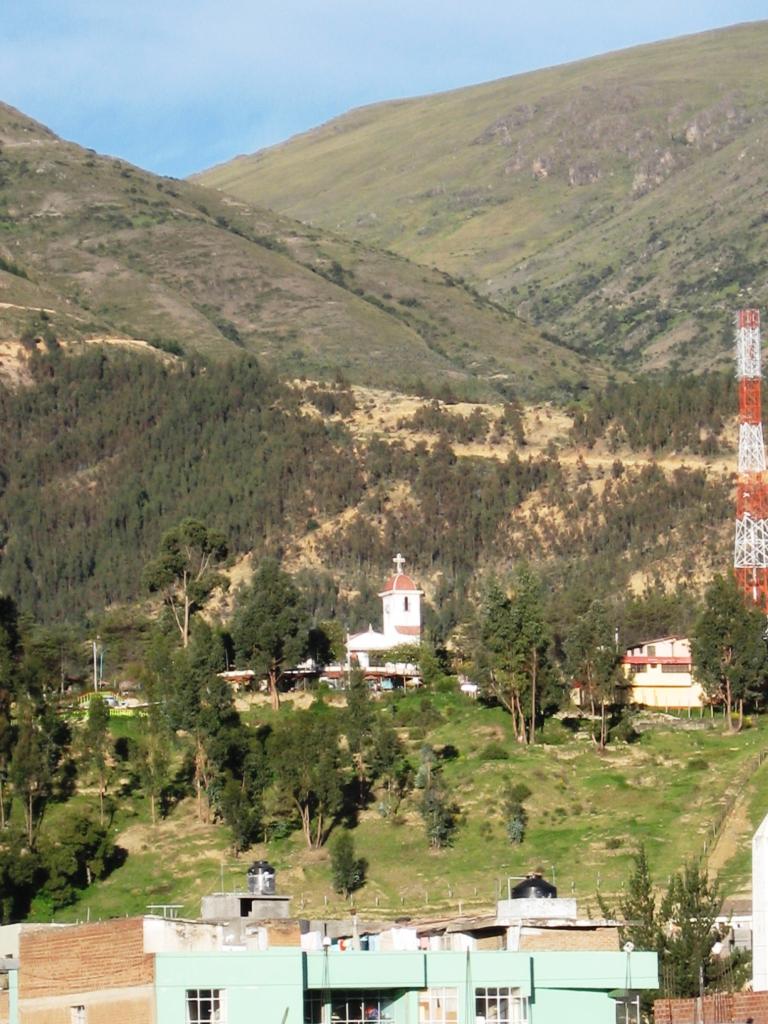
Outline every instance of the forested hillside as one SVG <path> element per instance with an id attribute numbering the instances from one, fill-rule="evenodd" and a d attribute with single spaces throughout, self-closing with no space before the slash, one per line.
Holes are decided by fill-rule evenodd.
<path id="1" fill-rule="evenodd" d="M 469 397 L 510 394 L 548 396 L 567 395 L 601 370 L 446 274 L 420 267 L 399 256 L 355 243 L 188 183 L 159 177 L 61 140 L 41 125 L 0 102 L 0 342 L 51 333 L 63 341 L 98 337 L 139 338 L 168 351 L 226 359 L 247 351 L 286 374 L 308 374 L 441 394 L 454 390 Z"/>
<path id="2" fill-rule="evenodd" d="M 738 303 L 766 304 L 765 250 L 768 239 L 763 175 L 768 149 L 765 102 L 768 23 L 758 22 L 636 48 L 437 95 L 383 103 L 353 111 L 271 149 L 237 159 L 198 176 L 199 181 L 370 243 L 382 244 L 420 262 L 470 279 L 485 293 L 577 349 L 633 369 L 675 366 L 698 371 L 726 358 L 730 335 L 723 322 Z"/>
<path id="3" fill-rule="evenodd" d="M 155 553 L 162 533 L 190 514 L 224 534 L 232 558 L 250 552 L 283 555 L 288 564 L 314 575 L 323 615 L 334 615 L 342 594 L 358 594 L 357 619 L 368 620 L 370 604 L 394 550 L 404 551 L 435 608 L 433 625 L 442 636 L 461 619 L 479 581 L 528 559 L 559 592 L 573 585 L 608 594 L 620 591 L 630 579 L 700 582 L 711 568 L 725 569 L 729 559 L 730 463 L 722 458 L 724 417 L 731 411 L 731 385 L 723 379 L 704 379 L 687 390 L 683 402 L 676 379 L 633 384 L 630 417 L 625 393 L 611 391 L 559 418 L 557 430 L 546 432 L 556 410 L 509 404 L 453 407 L 409 399 L 414 412 L 396 427 L 376 427 L 369 392 L 279 381 L 250 357 L 217 364 L 155 358 L 93 345 L 79 355 L 67 355 L 53 342 L 30 354 L 24 370 L 33 383 L 21 388 L 0 387 L 0 431 L 5 441 L 2 456 L 0 589 L 40 617 L 79 620 L 89 612 L 142 597 L 141 568 Z"/>

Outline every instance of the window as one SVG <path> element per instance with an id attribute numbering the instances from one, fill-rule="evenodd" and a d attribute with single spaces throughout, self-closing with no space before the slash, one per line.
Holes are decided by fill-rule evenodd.
<path id="1" fill-rule="evenodd" d="M 475 992 L 475 1024 L 528 1024 L 528 1002 L 526 998 L 520 995 L 519 989 L 505 988 L 477 988 Z"/>
<path id="2" fill-rule="evenodd" d="M 371 1022 L 390 1022 L 389 1010 L 391 998 L 381 992 L 362 992 L 341 992 L 333 993 L 330 998 L 331 1020 L 332 1024 L 371 1024 Z"/>
<path id="3" fill-rule="evenodd" d="M 83 1005 L 70 1006 L 70 1024 L 87 1024 L 86 1007 Z"/>
<path id="4" fill-rule="evenodd" d="M 419 993 L 419 1024 L 458 1024 L 458 1001 L 456 988 L 430 988 Z"/>
<path id="5" fill-rule="evenodd" d="M 656 645 L 650 644 L 647 647 L 647 656 L 656 656 Z"/>
<path id="6" fill-rule="evenodd" d="M 323 1018 L 323 995 L 319 992 L 312 991 L 304 993 L 304 1020 L 305 1024 L 322 1024 Z"/>
<path id="7" fill-rule="evenodd" d="M 224 990 L 218 989 L 196 989 L 186 991 L 186 1024 L 226 1024 Z"/>
<path id="8" fill-rule="evenodd" d="M 404 611 L 407 612 L 409 611 L 409 599 L 406 595 L 404 598 Z"/>

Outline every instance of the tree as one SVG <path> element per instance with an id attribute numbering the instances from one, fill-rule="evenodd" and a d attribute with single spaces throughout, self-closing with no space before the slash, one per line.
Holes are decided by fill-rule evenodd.
<path id="1" fill-rule="evenodd" d="M 15 603 L 9 598 L 0 596 L 0 828 L 6 829 L 6 803 L 5 784 L 8 778 L 9 767 L 16 735 L 16 730 L 12 721 L 12 704 L 17 692 L 17 668 L 21 647 L 18 626 L 18 617 Z"/>
<path id="2" fill-rule="evenodd" d="M 666 892 L 658 894 L 654 889 L 645 850 L 642 844 L 633 856 L 632 870 L 617 909 L 612 909 L 600 895 L 598 901 L 603 915 L 624 921 L 620 929 L 620 942 L 631 942 L 639 950 L 658 951 L 663 994 L 673 998 L 691 998 L 699 995 L 702 985 L 705 989 L 716 987 L 723 966 L 710 955 L 713 945 L 720 936 L 716 922 L 721 907 L 722 899 L 718 881 L 710 879 L 705 867 L 699 861 L 689 861 L 670 878 Z M 730 962 L 732 968 L 742 965 L 739 953 L 733 953 Z"/>
<path id="3" fill-rule="evenodd" d="M 149 797 L 152 826 L 156 824 L 158 803 L 162 806 L 163 799 L 169 780 L 171 735 L 165 725 L 160 708 L 153 700 L 149 702 L 144 727 L 138 741 L 137 758 L 138 774 L 143 791 Z"/>
<path id="4" fill-rule="evenodd" d="M 0 845 L 0 924 L 7 924 L 21 920 L 27 916 L 30 904 L 40 879 L 40 861 L 39 854 L 29 848 L 24 834 L 9 830 L 3 835 Z"/>
<path id="5" fill-rule="evenodd" d="M 418 806 L 419 812 L 424 822 L 426 834 L 433 849 L 441 849 L 451 845 L 458 825 L 459 809 L 452 797 L 448 786 L 442 774 L 442 766 L 437 753 L 430 745 L 424 744 L 420 752 L 421 763 L 413 784 L 423 792 Z"/>
<path id="6" fill-rule="evenodd" d="M 494 580 L 487 591 L 480 627 L 480 648 L 475 662 L 485 689 L 511 713 L 517 738 L 521 742 L 534 743 L 541 682 L 548 670 L 547 657 L 550 639 L 544 616 L 540 584 L 534 574 L 523 565 L 514 577 L 512 597 Z"/>
<path id="7" fill-rule="evenodd" d="M 346 898 L 364 884 L 367 865 L 365 859 L 356 857 L 353 836 L 347 829 L 343 829 L 331 846 L 331 870 L 332 884 L 334 891 L 340 893 Z"/>
<path id="8" fill-rule="evenodd" d="M 60 695 L 64 694 L 68 671 L 81 666 L 82 658 L 82 650 L 78 643 L 74 630 L 69 625 L 54 625 L 52 626 L 35 626 L 25 637 L 25 662 L 35 662 L 36 671 L 43 683 L 43 693 L 47 699 L 56 685 Z"/>
<path id="9" fill-rule="evenodd" d="M 264 726 L 258 729 L 244 729 L 246 740 L 245 752 L 242 762 L 241 777 L 238 781 L 238 793 L 236 798 L 230 786 L 230 805 L 222 800 L 223 813 L 233 833 L 233 845 L 236 852 L 245 848 L 257 839 L 259 832 L 263 830 L 265 819 L 265 793 L 273 777 L 272 768 L 269 762 L 266 745 L 270 729 Z M 233 812 L 238 813 L 237 821 L 232 817 Z"/>
<path id="10" fill-rule="evenodd" d="M 283 801 L 298 812 L 307 847 L 318 848 L 324 844 L 342 804 L 342 773 L 339 749 L 339 728 L 334 716 L 313 709 L 294 713 L 276 725 L 268 741 L 268 752 L 277 790 Z"/>
<path id="11" fill-rule="evenodd" d="M 657 950 L 662 939 L 661 926 L 657 911 L 657 904 L 644 845 L 642 843 L 633 855 L 632 869 L 618 906 L 618 916 L 624 922 L 620 930 L 620 940 L 623 944 L 629 940 L 637 950 L 652 951 Z M 615 917 L 616 913 L 610 909 L 602 896 L 598 893 L 598 902 L 605 917 Z"/>
<path id="12" fill-rule="evenodd" d="M 191 617 L 206 601 L 215 587 L 223 582 L 223 577 L 216 571 L 227 554 L 226 542 L 223 535 L 207 527 L 199 520 L 188 518 L 162 536 L 159 554 L 144 569 L 143 578 L 145 587 L 151 592 L 160 593 L 165 604 L 169 609 L 180 635 L 182 646 L 186 648 L 189 642 Z"/>
<path id="13" fill-rule="evenodd" d="M 342 624 L 337 620 L 332 619 L 321 621 L 309 631 L 307 654 L 313 658 L 316 664 L 321 666 L 333 662 L 340 663 L 344 661 L 346 654 L 346 634 Z"/>
<path id="14" fill-rule="evenodd" d="M 173 697 L 170 703 L 171 724 L 188 732 L 192 738 L 191 771 L 195 790 L 198 819 L 207 822 L 213 805 L 214 790 L 223 786 L 226 773 L 232 769 L 241 752 L 241 722 L 234 705 L 230 685 L 218 676 L 224 661 L 223 639 L 220 634 L 203 621 L 197 620 L 193 626 L 189 648 L 177 651 L 173 661 Z"/>
<path id="15" fill-rule="evenodd" d="M 309 633 L 309 621 L 300 594 L 289 574 L 283 571 L 275 560 L 267 559 L 261 563 L 250 586 L 239 599 L 232 624 L 232 635 L 238 656 L 256 671 L 267 674 L 272 706 L 276 711 L 279 707 L 279 684 L 285 668 L 298 662 L 305 652 Z"/>
<path id="16" fill-rule="evenodd" d="M 404 744 L 391 724 L 379 716 L 374 721 L 370 740 L 369 757 L 369 769 L 374 779 L 379 779 L 384 785 L 384 798 L 379 804 L 379 811 L 383 817 L 395 822 L 401 801 L 412 790 L 414 783 L 414 769 L 406 754 Z"/>
<path id="17" fill-rule="evenodd" d="M 34 849 L 35 834 L 50 790 L 52 779 L 48 752 L 35 717 L 34 709 L 29 701 L 25 701 L 19 711 L 18 735 L 10 765 L 10 778 L 15 792 L 21 797 L 24 811 L 26 839 L 29 848 Z"/>
<path id="18" fill-rule="evenodd" d="M 109 750 L 111 738 L 109 727 L 110 714 L 109 709 L 102 697 L 94 694 L 89 702 L 87 719 L 83 739 L 85 760 L 92 766 L 97 775 L 99 791 L 99 818 L 102 826 L 104 822 L 104 800 L 107 789 L 109 765 Z"/>
<path id="19" fill-rule="evenodd" d="M 482 615 L 479 624 L 479 633 L 476 638 L 475 666 L 484 692 L 495 698 L 512 716 L 514 729 L 518 740 L 524 741 L 526 735 L 525 722 L 521 707 L 518 681 L 515 675 L 512 651 L 514 640 L 514 622 L 511 600 L 496 581 L 492 581 L 486 594 Z"/>
<path id="20" fill-rule="evenodd" d="M 722 897 L 717 880 L 710 881 L 705 867 L 700 862 L 688 862 L 679 873 L 673 875 L 660 907 L 660 918 L 668 926 L 661 961 L 663 982 L 666 994 L 672 997 L 691 997 L 699 994 L 701 981 L 707 986 L 714 967 L 711 956 L 711 949 L 718 936 L 715 923 L 722 904 Z"/>
<path id="21" fill-rule="evenodd" d="M 433 849 L 442 849 L 451 845 L 458 825 L 458 807 L 453 799 L 442 775 L 431 773 L 428 783 L 425 785 L 419 805 L 419 811 L 424 822 L 426 834 Z"/>
<path id="22" fill-rule="evenodd" d="M 361 670 L 355 670 L 351 673 L 350 684 L 347 694 L 347 706 L 345 716 L 345 729 L 348 747 L 355 767 L 358 780 L 359 798 L 363 800 L 363 791 L 366 775 L 366 764 L 367 752 L 370 745 L 371 731 L 375 715 L 371 701 L 369 687 Z"/>
<path id="23" fill-rule="evenodd" d="M 513 609 L 515 633 L 513 652 L 516 673 L 527 683 L 530 707 L 529 733 L 528 740 L 531 745 L 535 742 L 535 731 L 537 716 L 537 703 L 540 699 L 539 689 L 541 679 L 547 671 L 547 652 L 551 641 L 545 619 L 540 580 L 524 565 L 518 570 L 514 583 Z"/>
<path id="24" fill-rule="evenodd" d="M 117 851 L 107 826 L 102 822 L 98 824 L 89 813 L 81 810 L 70 814 L 56 833 L 42 840 L 40 853 L 42 865 L 48 876 L 41 892 L 51 901 L 53 909 L 74 903 L 77 890 L 89 886 L 95 878 L 104 877 L 113 865 Z"/>
<path id="25" fill-rule="evenodd" d="M 618 672 L 619 656 L 605 607 L 602 602 L 594 600 L 576 621 L 565 638 L 566 663 L 569 674 L 580 687 L 589 704 L 593 723 L 592 737 L 602 750 L 606 746 L 608 729 L 606 706 L 613 701 Z M 600 726 L 599 741 L 594 734 L 594 723 L 598 702 L 600 706 Z"/>
<path id="26" fill-rule="evenodd" d="M 528 820 L 527 813 L 524 806 L 524 802 L 531 794 L 529 787 L 523 783 L 512 784 L 508 783 L 503 793 L 502 804 L 505 820 L 506 832 L 511 843 L 516 844 L 522 843 L 524 839 Z"/>
<path id="27" fill-rule="evenodd" d="M 254 804 L 249 793 L 245 780 L 229 775 L 226 779 L 221 791 L 219 803 L 223 817 L 231 831 L 233 852 L 237 855 L 248 848 L 256 840 L 261 821 L 260 808 Z"/>
<path id="28" fill-rule="evenodd" d="M 744 703 L 763 689 L 768 678 L 768 652 L 762 638 L 765 625 L 763 613 L 756 607 L 748 605 L 734 578 L 717 575 L 712 581 L 705 594 L 705 608 L 695 624 L 691 646 L 695 673 L 711 700 L 724 703 L 729 730 L 733 728 L 732 714 L 735 704 L 739 712 L 738 728 L 742 726 Z"/>

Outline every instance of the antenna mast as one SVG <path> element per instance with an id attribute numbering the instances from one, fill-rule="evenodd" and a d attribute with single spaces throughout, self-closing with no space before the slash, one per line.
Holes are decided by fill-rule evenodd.
<path id="1" fill-rule="evenodd" d="M 740 310 L 736 321 L 736 354 L 739 403 L 739 439 L 734 566 L 736 578 L 746 597 L 768 614 L 768 490 L 765 479 L 766 464 L 761 415 L 761 352 L 759 311 L 754 309 Z"/>

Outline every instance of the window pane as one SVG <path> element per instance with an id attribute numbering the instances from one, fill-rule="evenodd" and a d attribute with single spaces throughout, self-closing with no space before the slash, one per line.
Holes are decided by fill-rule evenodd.
<path id="1" fill-rule="evenodd" d="M 332 1024 L 375 1024 L 375 1022 L 391 1020 L 388 1013 L 391 996 L 378 992 L 347 993 L 338 991 L 331 996 L 331 1018 Z M 315 1024 L 314 1021 L 307 1024 Z"/>
<path id="2" fill-rule="evenodd" d="M 422 991 L 419 996 L 419 1024 L 457 1024 L 457 1009 L 458 997 L 456 988 L 433 988 Z"/>
<path id="3" fill-rule="evenodd" d="M 226 1016 L 224 1010 L 223 990 L 211 989 L 203 990 L 186 990 L 186 1016 L 187 1024 L 226 1024 Z"/>
<path id="4" fill-rule="evenodd" d="M 521 996 L 518 989 L 506 988 L 479 988 L 475 990 L 476 1024 L 527 1024 L 528 1019 L 527 1012 L 528 1003 L 526 998 Z"/>

